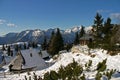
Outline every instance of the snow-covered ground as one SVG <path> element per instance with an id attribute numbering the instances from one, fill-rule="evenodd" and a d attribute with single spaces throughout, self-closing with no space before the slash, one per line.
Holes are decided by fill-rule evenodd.
<path id="1" fill-rule="evenodd" d="M 105 59 L 107 59 L 106 66 L 107 64 L 107 69 L 116 69 L 116 71 L 119 71 L 117 72 L 115 72 L 112 76 L 111 80 L 120 80 L 120 73 L 117 73 L 120 72 L 120 55 L 112 56 L 108 55 L 106 50 L 100 49 L 94 49 L 90 51 L 90 53 L 95 55 L 95 57 L 91 57 L 91 56 L 86 53 L 88 53 L 88 49 L 87 46 L 75 46 L 78 50 L 78 52 L 77 53 L 73 53 L 72 51 L 65 53 L 60 54 L 57 58 L 58 59 L 52 59 L 52 58 L 48 61 L 46 61 L 48 65 L 48 68 L 41 70 L 33 71 L 29 72 L 31 73 L 31 76 L 33 76 L 33 72 L 35 72 L 35 74 L 41 76 L 42 78 L 44 74 L 48 71 L 53 70 L 57 71 L 61 65 L 64 66 L 66 66 L 73 61 L 73 59 L 83 66 L 84 69 L 84 65 L 87 63 L 88 63 L 89 60 L 92 60 L 92 66 L 90 68 L 91 71 L 87 72 L 86 70 L 84 73 L 87 79 L 88 80 L 94 80 L 94 78 L 97 72 L 94 70 L 97 68 L 97 64 L 100 62 L 101 62 Z M 23 80 L 26 74 L 27 77 L 29 77 L 27 73 L 21 73 L 20 75 L 16 74 L 7 74 L 4 79 L 3 73 L 0 73 L 0 80 Z M 107 80 L 103 78 L 105 77 L 102 77 L 102 80 Z M 54 63 L 52 66 L 51 63 Z"/>

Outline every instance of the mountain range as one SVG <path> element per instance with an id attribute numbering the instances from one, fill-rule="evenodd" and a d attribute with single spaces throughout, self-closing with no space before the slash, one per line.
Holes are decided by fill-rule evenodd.
<path id="1" fill-rule="evenodd" d="M 48 41 L 50 39 L 52 31 L 56 32 L 57 28 L 53 29 L 41 30 L 40 29 L 30 30 L 26 30 L 22 31 L 19 33 L 9 33 L 5 35 L 0 37 L 0 44 L 6 44 L 18 42 L 33 42 L 33 41 L 38 43 L 42 43 L 44 39 L 44 37 L 46 37 Z M 76 32 L 80 32 L 81 28 L 81 26 L 79 27 L 75 27 L 68 29 L 64 30 L 60 30 L 61 33 L 64 41 L 66 43 L 72 43 L 73 42 L 75 38 L 75 34 Z M 88 33 L 90 31 L 92 27 L 90 25 L 89 27 L 85 27 L 85 32 Z"/>

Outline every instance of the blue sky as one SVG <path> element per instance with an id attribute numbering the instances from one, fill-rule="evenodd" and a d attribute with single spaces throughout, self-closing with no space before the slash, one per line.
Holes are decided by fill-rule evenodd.
<path id="1" fill-rule="evenodd" d="M 12 32 L 19 32 L 23 30 L 30 29 L 40 29 L 45 30 L 49 28 L 54 28 L 58 27 L 61 29 L 66 29 L 70 28 L 74 26 L 78 26 L 82 25 L 87 26 L 93 25 L 94 16 L 96 15 L 96 12 L 98 12 L 106 19 L 107 17 L 111 17 L 112 19 L 112 23 L 119 23 L 120 21 L 120 0 L 0 0 L 0 35 L 7 34 L 5 33 Z"/>

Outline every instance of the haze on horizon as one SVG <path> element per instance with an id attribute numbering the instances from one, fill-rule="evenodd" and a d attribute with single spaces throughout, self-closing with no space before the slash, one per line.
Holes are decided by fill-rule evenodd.
<path id="1" fill-rule="evenodd" d="M 0 35 L 3 35 L 10 32 L 19 32 L 23 30 L 30 29 L 39 29 L 46 30 L 46 29 L 59 27 L 61 29 L 66 29 L 70 28 L 74 26 L 78 26 L 83 25 L 87 27 L 88 26 L 93 25 L 94 16 L 95 16 L 98 11 L 102 16 L 103 16 L 104 20 L 108 17 L 112 18 L 112 23 L 120 23 L 120 4 L 119 6 L 120 1 L 118 0 L 94 0 L 90 1 L 86 0 L 0 0 Z"/>

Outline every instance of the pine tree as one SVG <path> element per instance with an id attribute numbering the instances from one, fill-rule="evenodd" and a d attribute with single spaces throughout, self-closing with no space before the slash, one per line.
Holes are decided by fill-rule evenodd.
<path id="1" fill-rule="evenodd" d="M 103 20 L 102 16 L 98 13 L 97 13 L 94 20 L 93 30 L 94 32 L 93 31 L 94 39 L 94 47 L 100 47 L 99 43 L 100 44 L 102 44 L 102 42 L 103 36 L 102 38 L 103 31 L 102 33 L 103 29 Z"/>
<path id="2" fill-rule="evenodd" d="M 15 51 L 18 51 L 19 49 L 17 43 L 15 46 Z"/>
<path id="3" fill-rule="evenodd" d="M 47 41 L 46 37 L 44 37 L 44 41 L 42 45 L 42 49 L 45 50 L 47 49 Z"/>
<path id="4" fill-rule="evenodd" d="M 84 26 L 81 26 L 81 30 L 79 34 L 79 38 L 83 37 L 85 33 Z"/>
<path id="5" fill-rule="evenodd" d="M 25 42 L 24 45 L 24 49 L 26 49 L 27 48 Z"/>
<path id="6" fill-rule="evenodd" d="M 103 26 L 102 22 L 103 24 L 103 19 L 101 15 L 98 13 L 97 13 L 94 20 L 94 27 L 92 27 L 96 30 L 95 33 L 97 38 L 100 37 L 101 37 L 101 29 Z"/>
<path id="7" fill-rule="evenodd" d="M 55 35 L 54 31 L 52 31 L 50 39 L 48 45 L 48 52 L 51 53 L 51 47 L 52 43 L 51 43 Z"/>
<path id="8" fill-rule="evenodd" d="M 104 44 L 108 43 L 106 44 L 109 45 L 110 48 L 110 43 L 111 45 L 110 41 L 112 33 L 112 29 L 111 31 L 112 27 L 111 20 L 110 18 L 107 18 L 106 22 L 105 20 L 103 31 L 105 35 L 104 40 Z"/>
<path id="9" fill-rule="evenodd" d="M 33 48 L 37 48 L 37 43 L 36 42 L 32 42 L 32 46 Z"/>
<path id="10" fill-rule="evenodd" d="M 52 31 L 51 36 L 51 37 L 48 44 L 50 44 L 55 34 L 54 31 Z"/>
<path id="11" fill-rule="evenodd" d="M 7 50 L 8 56 L 10 56 L 11 50 L 10 46 L 9 45 Z"/>
<path id="12" fill-rule="evenodd" d="M 75 45 L 79 44 L 79 39 L 78 32 L 76 32 L 76 36 L 74 42 Z"/>
<path id="13" fill-rule="evenodd" d="M 60 32 L 59 28 L 57 28 L 57 32 L 56 33 L 52 39 L 49 47 L 49 53 L 52 55 L 58 54 L 59 51 L 63 49 L 64 45 L 62 36 Z"/>
<path id="14" fill-rule="evenodd" d="M 109 18 L 108 17 L 106 21 L 105 21 L 103 30 L 104 34 L 106 34 L 110 31 L 111 31 L 112 26 L 111 23 L 111 19 Z"/>
<path id="15" fill-rule="evenodd" d="M 3 43 L 2 49 L 3 51 L 6 50 L 4 45 Z"/>

